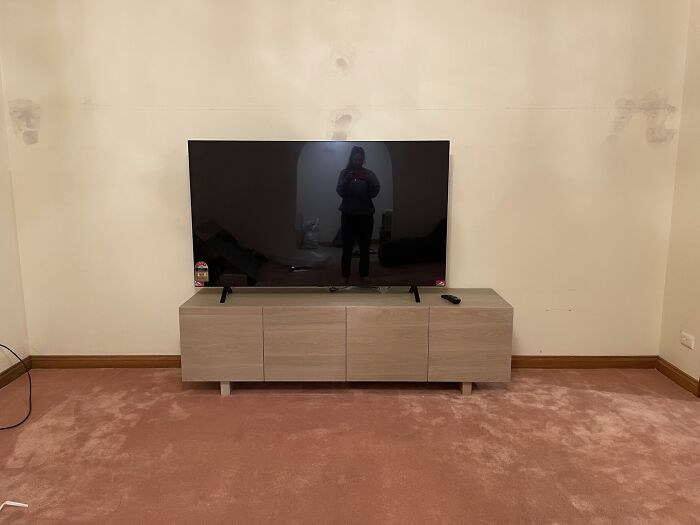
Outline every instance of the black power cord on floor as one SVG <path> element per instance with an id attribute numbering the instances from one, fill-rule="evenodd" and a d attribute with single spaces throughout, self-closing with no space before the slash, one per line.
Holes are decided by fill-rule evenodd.
<path id="1" fill-rule="evenodd" d="M 8 430 L 17 427 L 21 425 L 30 417 L 32 409 L 32 388 L 31 375 L 29 369 L 24 361 L 11 349 L 7 346 L 0 343 L 0 347 L 4 348 L 14 355 L 19 361 L 23 366 L 27 375 L 29 382 L 29 406 L 28 411 L 25 417 L 19 422 L 10 426 L 0 427 L 0 430 Z"/>

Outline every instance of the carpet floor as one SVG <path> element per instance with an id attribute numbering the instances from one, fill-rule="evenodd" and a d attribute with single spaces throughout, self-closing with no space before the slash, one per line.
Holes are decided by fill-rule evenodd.
<path id="1" fill-rule="evenodd" d="M 471 396 L 461 397 L 454 385 L 280 386 L 259 385 L 234 389 L 232 397 L 220 398 L 217 385 L 182 385 L 177 369 L 34 370 L 34 411 L 29 421 L 17 429 L 0 432 L 0 502 L 8 499 L 29 503 L 29 509 L 6 508 L 0 512 L 0 523 L 199 524 L 231 523 L 240 524 L 646 524 L 700 524 L 700 401 L 653 370 L 515 370 L 511 384 L 481 385 Z M 0 390 L 0 427 L 21 417 L 26 399 L 26 379 L 20 379 Z"/>

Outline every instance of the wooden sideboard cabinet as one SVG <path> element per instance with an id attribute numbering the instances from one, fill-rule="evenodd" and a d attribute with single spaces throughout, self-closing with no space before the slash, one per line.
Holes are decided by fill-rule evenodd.
<path id="1" fill-rule="evenodd" d="M 365 290 L 330 293 L 324 289 L 236 289 L 223 304 L 219 303 L 220 289 L 204 288 L 179 308 L 183 381 L 215 381 L 220 383 L 222 395 L 230 393 L 230 382 L 259 381 L 376 381 L 459 382 L 464 393 L 471 392 L 471 382 L 509 382 L 512 347 L 513 308 L 492 289 L 421 289 L 421 303 L 416 303 L 412 294 L 393 290 L 383 293 Z M 439 296 L 446 293 L 461 297 L 461 304 L 453 305 Z"/>

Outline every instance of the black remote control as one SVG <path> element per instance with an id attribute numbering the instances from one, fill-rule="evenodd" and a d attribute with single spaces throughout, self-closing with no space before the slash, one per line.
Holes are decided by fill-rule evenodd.
<path id="1" fill-rule="evenodd" d="M 462 301 L 461 300 L 460 298 L 453 295 L 446 294 L 442 294 L 441 297 L 446 300 L 452 303 L 453 304 L 458 304 Z"/>

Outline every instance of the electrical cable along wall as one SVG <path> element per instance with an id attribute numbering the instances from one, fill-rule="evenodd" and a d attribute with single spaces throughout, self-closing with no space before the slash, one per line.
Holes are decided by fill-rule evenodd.
<path id="1" fill-rule="evenodd" d="M 29 369 L 26 364 L 12 349 L 5 345 L 0 343 L 0 347 L 4 348 L 17 358 L 19 362 L 23 365 L 29 382 L 29 391 L 28 410 L 26 416 L 19 422 L 15 424 L 8 426 L 0 427 L 0 430 L 7 430 L 18 427 L 28 420 L 31 414 L 32 408 L 32 388 L 31 375 Z"/>

